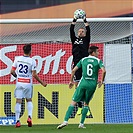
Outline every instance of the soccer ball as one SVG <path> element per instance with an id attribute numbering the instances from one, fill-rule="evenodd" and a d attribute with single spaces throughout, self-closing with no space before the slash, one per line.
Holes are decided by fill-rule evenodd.
<path id="1" fill-rule="evenodd" d="M 74 18 L 79 19 L 83 19 L 86 15 L 85 11 L 84 11 L 81 9 L 77 9 L 74 13 Z"/>

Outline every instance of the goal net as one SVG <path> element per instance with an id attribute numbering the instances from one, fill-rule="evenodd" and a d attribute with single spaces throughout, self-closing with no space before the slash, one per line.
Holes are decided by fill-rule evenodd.
<path id="1" fill-rule="evenodd" d="M 1 32 L 0 37 L 0 93 L 1 100 L 0 109 L 0 125 L 10 125 L 15 123 L 15 115 L 14 111 L 15 103 L 14 93 L 15 85 L 15 80 L 10 74 L 10 70 L 15 57 L 23 54 L 22 48 L 25 44 L 32 43 L 32 56 L 37 62 L 37 72 L 40 78 L 48 83 L 48 87 L 44 88 L 37 82 L 33 79 L 34 86 L 33 101 L 34 108 L 33 111 L 33 124 L 57 124 L 62 122 L 66 111 L 71 101 L 71 98 L 75 90 L 75 89 L 68 89 L 68 85 L 71 73 L 72 59 L 70 35 L 70 26 L 72 19 L 8 19 L 6 20 L 4 19 L 0 21 Z M 133 56 L 132 51 L 132 44 L 133 27 L 132 18 L 94 18 L 92 19 L 87 19 L 90 25 L 91 33 L 91 45 L 95 45 L 99 47 L 99 58 L 102 59 L 105 65 L 107 73 L 105 83 L 100 89 L 97 89 L 89 105 L 90 109 L 90 114 L 88 118 L 87 117 L 85 123 L 132 123 L 133 119 L 132 115 L 133 113 L 132 100 L 133 96 L 132 91 L 132 60 Z M 22 124 L 26 124 L 27 114 L 26 102 L 23 100 L 21 115 L 20 119 Z M 81 117 L 76 115 L 77 107 L 75 107 L 74 111 L 70 118 L 69 123 L 79 123 Z M 75 34 L 79 28 L 84 26 L 83 22 L 80 19 L 75 26 Z M 99 71 L 99 79 L 101 78 L 101 74 Z"/>

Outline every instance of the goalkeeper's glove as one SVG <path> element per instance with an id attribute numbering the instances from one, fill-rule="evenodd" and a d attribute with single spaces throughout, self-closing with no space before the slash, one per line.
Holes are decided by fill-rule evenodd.
<path id="1" fill-rule="evenodd" d="M 73 22 L 76 22 L 78 20 L 75 18 L 73 18 Z"/>
<path id="2" fill-rule="evenodd" d="M 73 22 L 76 22 L 77 20 L 78 19 L 76 15 L 74 15 Z"/>
<path id="3" fill-rule="evenodd" d="M 84 23 L 87 23 L 86 16 L 86 14 L 85 14 L 82 19 L 83 19 Z"/>
<path id="4" fill-rule="evenodd" d="M 76 19 L 78 19 L 76 15 L 74 15 L 74 19 L 78 20 Z"/>

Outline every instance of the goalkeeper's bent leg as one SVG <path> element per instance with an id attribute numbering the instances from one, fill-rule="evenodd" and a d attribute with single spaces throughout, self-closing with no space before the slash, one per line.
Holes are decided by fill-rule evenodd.
<path id="1" fill-rule="evenodd" d="M 82 111 L 82 102 L 80 102 L 82 101 L 78 102 L 78 106 L 77 115 L 81 115 Z"/>
<path id="2" fill-rule="evenodd" d="M 78 102 L 78 107 L 81 108 L 82 108 L 82 102 L 80 102 L 82 101 Z"/>

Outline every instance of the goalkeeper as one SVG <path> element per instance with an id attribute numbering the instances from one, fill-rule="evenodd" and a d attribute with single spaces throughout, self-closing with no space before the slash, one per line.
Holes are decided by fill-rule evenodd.
<path id="1" fill-rule="evenodd" d="M 83 18 L 82 18 L 86 29 L 82 28 L 79 28 L 78 33 L 78 37 L 76 37 L 74 30 L 75 25 L 78 18 L 74 15 L 74 18 L 71 24 L 70 29 L 70 36 L 72 44 L 72 48 L 73 62 L 73 67 L 75 67 L 78 62 L 83 58 L 88 56 L 89 55 L 88 50 L 90 42 L 90 28 L 89 24 L 86 19 L 86 15 L 85 14 Z M 82 68 L 78 69 L 78 72 L 77 70 L 74 76 L 75 88 L 77 87 L 78 83 L 80 80 L 82 76 L 82 69 L 80 69 Z M 82 101 L 78 102 L 78 108 L 77 115 L 81 115 L 82 109 L 82 102 L 80 102 Z M 88 111 L 87 116 L 91 115 L 90 114 L 90 111 Z"/>

